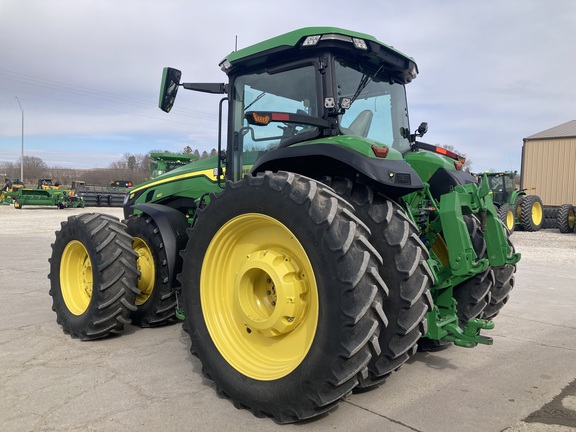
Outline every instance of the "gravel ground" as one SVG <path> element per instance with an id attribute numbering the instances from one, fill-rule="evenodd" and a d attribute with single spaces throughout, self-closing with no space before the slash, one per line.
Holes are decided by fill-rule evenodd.
<path id="1" fill-rule="evenodd" d="M 576 233 L 566 234 L 562 234 L 556 229 L 545 229 L 534 233 L 530 232 L 516 231 L 512 234 L 511 239 L 517 251 L 522 254 L 521 264 L 537 262 L 543 264 L 576 264 Z"/>

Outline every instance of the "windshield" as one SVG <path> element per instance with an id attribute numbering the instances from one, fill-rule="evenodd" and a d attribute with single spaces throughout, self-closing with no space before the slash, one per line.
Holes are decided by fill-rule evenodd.
<path id="1" fill-rule="evenodd" d="M 272 122 L 267 125 L 261 125 L 253 126 L 249 125 L 244 115 L 247 111 L 269 111 L 318 116 L 316 67 L 309 64 L 304 66 L 275 73 L 266 70 L 238 77 L 234 83 L 233 96 L 233 127 L 237 148 L 245 153 L 256 153 L 260 154 L 290 140 L 295 143 L 300 135 L 318 134 L 318 128 L 309 125 Z"/>
<path id="2" fill-rule="evenodd" d="M 366 137 L 392 147 L 404 153 L 410 149 L 408 114 L 404 85 L 396 83 L 392 84 L 386 79 L 375 71 L 369 71 L 361 72 L 358 66 L 337 58 L 335 66 L 336 83 L 338 99 L 348 98 L 353 100 L 352 104 L 339 119 L 340 130 L 342 134 Z"/>

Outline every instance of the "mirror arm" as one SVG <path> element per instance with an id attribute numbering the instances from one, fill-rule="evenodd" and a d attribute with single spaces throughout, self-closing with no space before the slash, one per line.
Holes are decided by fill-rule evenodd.
<path id="1" fill-rule="evenodd" d="M 218 94 L 228 94 L 228 84 L 222 83 L 182 83 L 181 86 L 185 89 L 190 90 L 207 93 Z"/>

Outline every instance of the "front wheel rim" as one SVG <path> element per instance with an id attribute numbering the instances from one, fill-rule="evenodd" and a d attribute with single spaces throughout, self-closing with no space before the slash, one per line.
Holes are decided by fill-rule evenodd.
<path id="1" fill-rule="evenodd" d="M 81 242 L 74 240 L 67 244 L 62 254 L 60 273 L 61 290 L 63 299 L 69 311 L 73 314 L 79 316 L 83 314 L 88 308 L 92 297 L 93 281 L 92 264 L 88 253 L 85 247 Z"/>
<path id="2" fill-rule="evenodd" d="M 507 212 L 506 219 L 506 224 L 509 231 L 512 231 L 515 225 L 515 219 L 513 211 L 512 212 L 511 210 Z"/>
<path id="3" fill-rule="evenodd" d="M 292 372 L 306 357 L 314 339 L 319 317 L 318 290 L 313 270 L 306 251 L 293 233 L 279 221 L 266 215 L 252 213 L 239 216 L 230 220 L 220 228 L 209 244 L 202 265 L 200 283 L 200 296 L 203 316 L 209 333 L 218 351 L 233 368 L 244 375 L 254 379 L 268 381 L 281 378 Z"/>

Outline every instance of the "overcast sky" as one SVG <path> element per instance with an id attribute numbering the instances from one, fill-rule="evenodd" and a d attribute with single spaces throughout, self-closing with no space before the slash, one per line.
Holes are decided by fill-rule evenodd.
<path id="1" fill-rule="evenodd" d="M 21 150 L 21 113 L 18 99 L 24 111 L 24 155 L 41 157 L 49 166 L 84 168 L 106 167 L 125 153 L 142 154 L 154 149 L 180 151 L 188 145 L 201 151 L 216 148 L 218 96 L 180 91 L 174 110 L 168 115 L 156 108 L 163 66 L 181 68 L 184 82 L 222 82 L 226 79 L 217 64 L 233 49 L 237 35 L 239 48 L 305 26 L 336 26 L 370 34 L 416 59 L 421 74 L 407 88 L 412 130 L 425 120 L 430 126 L 425 142 L 453 146 L 472 160 L 474 171 L 520 169 L 522 138 L 576 118 L 576 0 L 356 0 L 306 1 L 210 0 L 0 0 L 0 161 L 18 161 Z"/>

